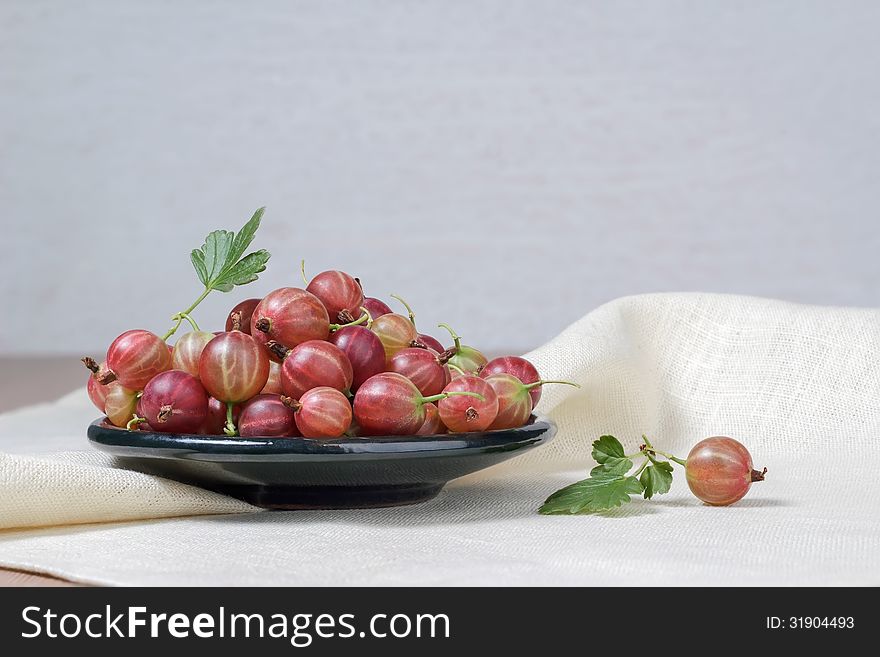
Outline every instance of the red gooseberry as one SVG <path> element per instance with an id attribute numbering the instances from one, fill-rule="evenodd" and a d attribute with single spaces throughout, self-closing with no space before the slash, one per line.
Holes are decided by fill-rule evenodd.
<path id="1" fill-rule="evenodd" d="M 489 383 L 475 375 L 463 375 L 453 379 L 443 390 L 447 397 L 439 400 L 437 404 L 442 422 L 452 432 L 465 432 L 482 431 L 488 428 L 494 420 L 498 412 L 498 401 L 496 393 Z M 468 396 L 460 396 L 460 393 L 468 393 L 479 398 L 472 398 Z"/>
<path id="2" fill-rule="evenodd" d="M 208 397 L 200 381 L 190 374 L 181 370 L 168 370 L 157 375 L 146 385 L 138 405 L 138 415 L 143 417 L 154 431 L 170 433 L 198 433 L 205 422 L 208 409 Z"/>
<path id="3" fill-rule="evenodd" d="M 750 452 L 739 442 L 729 437 L 713 437 L 702 440 L 691 449 L 686 461 L 686 476 L 688 485 L 694 495 L 709 505 L 722 506 L 730 505 L 742 498 L 748 491 L 752 483 L 764 480 L 767 470 L 759 471 L 754 469 Z"/>

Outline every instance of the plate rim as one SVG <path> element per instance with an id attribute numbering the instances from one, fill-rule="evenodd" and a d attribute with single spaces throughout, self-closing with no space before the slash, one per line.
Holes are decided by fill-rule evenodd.
<path id="1" fill-rule="evenodd" d="M 186 458 L 184 454 L 205 457 L 277 458 L 282 457 L 326 457 L 359 456 L 396 458 L 423 456 L 461 451 L 465 452 L 501 449 L 526 442 L 537 446 L 550 440 L 556 435 L 556 424 L 544 416 L 532 415 L 530 423 L 519 428 L 457 434 L 356 437 L 323 440 L 298 437 L 229 437 L 222 435 L 184 434 L 168 434 L 157 432 L 133 431 L 109 425 L 104 417 L 94 420 L 88 427 L 87 435 L 92 446 L 102 451 L 120 456 L 147 458 Z"/>

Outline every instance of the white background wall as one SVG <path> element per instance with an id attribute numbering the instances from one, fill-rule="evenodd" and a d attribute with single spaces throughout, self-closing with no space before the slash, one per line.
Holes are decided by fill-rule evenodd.
<path id="1" fill-rule="evenodd" d="M 126 327 L 166 328 L 168 316 L 200 292 L 187 255 L 211 228 L 237 228 L 259 204 L 269 206 L 258 243 L 275 253 L 268 273 L 250 288 L 209 300 L 197 317 L 218 324 L 233 301 L 298 281 L 297 262 L 304 256 L 311 272 L 338 266 L 358 275 L 375 295 L 396 291 L 414 301 L 425 328 L 447 319 L 471 342 L 495 349 L 528 349 L 605 300 L 626 294 L 681 289 L 748 293 L 823 304 L 880 305 L 880 2 L 514 2 L 503 0 L 476 2 L 61 2 L 0 0 L 0 282 L 5 320 L 0 321 L 0 353 L 96 351 Z"/>

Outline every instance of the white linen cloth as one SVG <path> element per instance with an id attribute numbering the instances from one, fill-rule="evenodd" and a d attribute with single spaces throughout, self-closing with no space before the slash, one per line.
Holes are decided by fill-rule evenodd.
<path id="1" fill-rule="evenodd" d="M 762 299 L 706 294 L 665 294 L 622 298 L 593 311 L 529 356 L 546 378 L 573 380 L 583 387 L 547 386 L 539 410 L 557 421 L 560 433 L 552 443 L 494 468 L 451 483 L 437 499 L 421 505 L 375 510 L 262 512 L 237 501 L 163 479 L 112 468 L 110 459 L 96 452 L 69 453 L 86 447 L 85 426 L 96 415 L 82 390 L 63 399 L 0 416 L 0 534 L 0 564 L 53 574 L 83 582 L 135 585 L 558 585 L 573 584 L 880 585 L 880 478 L 875 474 L 880 453 L 880 310 L 812 307 Z M 535 512 L 546 495 L 586 474 L 592 440 L 605 433 L 616 434 L 631 451 L 646 432 L 657 447 L 684 457 L 696 441 L 714 434 L 740 439 L 768 474 L 740 503 L 723 509 L 704 506 L 690 494 L 679 466 L 671 493 L 600 515 L 544 517 Z"/>

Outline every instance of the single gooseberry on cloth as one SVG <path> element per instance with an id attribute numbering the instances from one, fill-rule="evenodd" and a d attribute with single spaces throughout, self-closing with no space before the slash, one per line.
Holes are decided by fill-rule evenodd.
<path id="1" fill-rule="evenodd" d="M 752 458 L 746 447 L 736 440 L 726 437 L 713 437 L 702 440 L 692 448 L 686 460 L 686 476 L 688 485 L 695 496 L 709 505 L 722 506 L 733 504 L 745 495 L 753 482 L 763 481 L 767 470 L 760 471 L 753 469 Z"/>

